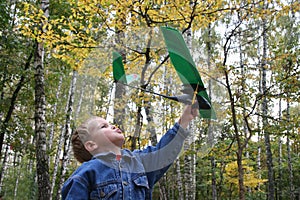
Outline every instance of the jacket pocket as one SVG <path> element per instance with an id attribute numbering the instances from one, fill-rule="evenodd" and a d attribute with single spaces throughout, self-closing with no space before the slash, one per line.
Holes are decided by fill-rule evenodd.
<path id="1" fill-rule="evenodd" d="M 134 199 L 148 199 L 149 193 L 150 192 L 149 187 L 147 176 L 143 175 L 132 179 L 134 187 L 134 194 L 133 192 Z"/>
<path id="2" fill-rule="evenodd" d="M 149 189 L 149 186 L 147 177 L 144 175 L 143 176 L 139 176 L 133 179 L 134 184 L 138 187 L 144 187 L 148 189 Z"/>
<path id="3" fill-rule="evenodd" d="M 113 195 L 117 193 L 118 189 L 117 184 L 107 184 L 109 185 L 99 186 L 90 193 L 90 199 L 93 200 L 105 200 L 109 199 L 114 196 Z"/>

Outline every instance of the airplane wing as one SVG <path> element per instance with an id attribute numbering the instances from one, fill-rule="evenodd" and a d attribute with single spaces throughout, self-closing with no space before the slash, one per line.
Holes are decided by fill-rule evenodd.
<path id="1" fill-rule="evenodd" d="M 124 84 L 128 84 L 127 83 L 124 67 L 122 60 L 122 56 L 117 52 L 113 52 L 113 77 L 115 82 L 120 82 Z"/>
<path id="2" fill-rule="evenodd" d="M 184 40 L 181 33 L 177 30 L 173 28 L 167 27 L 160 27 L 164 37 L 165 43 L 169 53 L 171 61 L 175 69 L 183 84 L 183 88 L 182 92 L 187 94 L 196 95 L 197 100 L 199 109 L 200 116 L 203 118 L 212 119 L 216 119 L 216 114 L 213 108 L 212 108 L 210 99 L 206 91 L 200 75 Z"/>

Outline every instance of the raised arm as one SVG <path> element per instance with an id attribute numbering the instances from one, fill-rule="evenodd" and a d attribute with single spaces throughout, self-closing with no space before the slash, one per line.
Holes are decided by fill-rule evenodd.
<path id="1" fill-rule="evenodd" d="M 151 187 L 160 179 L 177 157 L 181 150 L 185 139 L 189 133 L 186 128 L 188 127 L 189 122 L 197 116 L 198 109 L 192 109 L 192 106 L 188 105 L 184 110 L 183 113 L 177 123 L 170 129 L 164 135 L 160 140 L 156 146 L 149 146 L 145 149 L 140 151 L 135 151 L 141 159 L 147 174 L 150 187 Z"/>

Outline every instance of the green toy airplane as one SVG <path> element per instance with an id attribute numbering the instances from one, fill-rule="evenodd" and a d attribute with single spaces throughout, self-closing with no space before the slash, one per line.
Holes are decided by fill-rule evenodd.
<path id="1" fill-rule="evenodd" d="M 173 100 L 187 104 L 196 105 L 199 109 L 199 113 L 202 118 L 211 119 L 216 119 L 216 115 L 214 110 L 211 105 L 211 102 L 205 89 L 204 85 L 202 81 L 199 73 L 196 68 L 195 64 L 192 58 L 184 40 L 181 33 L 175 29 L 168 27 L 161 27 L 161 28 L 171 61 L 183 84 L 182 95 L 170 96 L 164 95 L 140 88 L 146 92 L 147 92 Z M 128 86 L 124 68 L 122 60 L 122 56 L 118 52 L 113 52 L 113 77 L 115 82 L 118 82 Z"/>

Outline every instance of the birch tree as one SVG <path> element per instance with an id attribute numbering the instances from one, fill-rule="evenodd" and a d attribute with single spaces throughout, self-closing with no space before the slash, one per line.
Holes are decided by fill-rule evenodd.
<path id="1" fill-rule="evenodd" d="M 268 124 L 267 113 L 268 115 L 267 98 L 267 55 L 267 47 L 267 19 L 263 17 L 262 22 L 262 64 L 261 62 L 262 77 L 261 82 L 262 80 L 262 93 L 263 97 L 262 102 L 262 112 L 263 122 L 262 126 L 263 130 L 264 138 L 266 149 L 267 162 L 268 174 L 268 196 L 268 200 L 274 200 L 275 196 L 274 197 L 275 191 L 274 181 L 273 162 L 273 158 L 272 154 L 270 136 L 267 128 Z M 263 10 L 265 10 L 268 8 L 268 4 L 265 0 L 263 6 Z"/>
<path id="2" fill-rule="evenodd" d="M 66 132 L 65 128 L 65 124 L 62 124 L 60 130 L 60 132 L 57 143 L 56 144 L 57 147 L 55 156 L 53 160 L 54 161 L 54 165 L 53 169 L 51 185 L 50 198 L 51 199 L 53 199 L 53 195 L 56 194 L 56 195 L 58 194 L 54 191 L 56 184 L 56 180 L 57 180 L 60 163 L 60 159 L 63 145 L 64 141 L 64 133 Z M 58 98 L 58 95 L 60 91 L 59 89 L 61 89 L 61 85 L 59 83 L 58 89 L 56 94 Z M 68 109 L 68 103 L 66 103 L 65 109 L 65 113 L 67 113 Z M 69 89 L 68 98 L 66 99 L 69 99 L 71 89 Z M 59 80 L 62 80 L 62 76 L 60 77 L 61 79 Z M 71 85 L 70 88 L 72 88 L 72 84 L 69 85 Z M 50 134 L 51 136 L 51 133 Z"/>
<path id="3" fill-rule="evenodd" d="M 61 165 L 60 178 L 56 195 L 56 199 L 58 200 L 62 197 L 60 195 L 61 193 L 61 189 L 63 184 L 66 179 L 66 177 L 67 167 L 69 163 L 70 157 L 71 147 L 70 149 L 71 144 L 72 124 L 72 120 L 74 113 L 73 109 L 74 105 L 74 95 L 76 88 L 77 76 L 78 72 L 74 69 L 72 75 L 72 80 L 70 84 L 70 88 L 68 97 L 68 101 L 66 107 L 65 124 L 62 126 L 64 126 L 63 130 L 63 149 L 62 153 L 63 157 Z M 58 153 L 60 157 L 60 152 L 58 152 Z"/>
<path id="4" fill-rule="evenodd" d="M 282 200 L 282 181 L 283 175 L 282 166 L 283 162 L 282 164 L 283 155 L 282 151 L 283 145 L 281 144 L 283 144 L 281 136 L 279 136 L 278 141 L 278 173 L 278 182 L 277 186 L 278 190 L 278 199 L 281 200 Z M 282 110 L 282 102 L 280 97 L 279 101 L 279 105 L 278 116 L 280 121 L 282 118 L 282 114 L 281 116 Z"/>
<path id="5" fill-rule="evenodd" d="M 49 140 L 48 138 L 49 143 L 48 148 L 49 151 L 53 151 L 52 150 L 53 141 L 55 132 L 55 124 L 57 124 L 53 121 L 50 126 L 49 137 L 48 136 Z M 62 83 L 63 77 L 63 75 L 61 75 L 60 77 L 59 75 L 59 80 L 57 89 L 55 97 L 57 98 L 55 99 L 59 99 L 60 94 L 61 90 Z M 53 113 L 52 111 L 53 116 L 54 118 L 57 114 L 57 109 L 58 103 L 56 100 L 52 108 Z M 49 161 L 50 163 L 50 158 Z"/>
<path id="6" fill-rule="evenodd" d="M 295 199 L 295 195 L 294 176 L 294 171 L 292 155 L 291 144 L 291 138 L 293 138 L 293 132 L 290 130 L 293 130 L 291 121 L 290 110 L 291 109 L 290 105 L 291 93 L 293 93 L 293 89 L 292 89 L 288 86 L 287 85 L 286 92 L 286 119 L 288 124 L 287 129 L 286 138 L 287 136 L 286 143 L 286 147 L 288 164 L 289 180 L 289 188 L 290 200 Z M 291 8 L 289 12 L 291 17 L 287 17 L 287 31 L 291 33 L 291 34 L 286 36 L 287 50 L 289 52 L 293 52 L 294 47 L 297 43 L 297 35 L 294 33 L 297 33 L 297 28 L 295 28 L 295 24 L 300 23 L 295 20 L 295 11 Z M 283 66 L 284 70 L 287 75 L 287 77 L 292 77 L 293 69 L 295 65 L 292 58 L 288 57 L 287 61 Z M 281 189 L 280 187 L 279 190 Z"/>
<path id="7" fill-rule="evenodd" d="M 37 163 L 36 163 L 39 193 L 38 191 L 38 199 L 43 200 L 49 199 L 50 193 L 50 181 L 49 168 L 48 161 L 49 157 L 47 153 L 47 148 L 46 125 L 46 108 L 45 87 L 45 83 L 44 60 L 45 56 L 44 43 L 41 41 L 36 41 L 36 48 L 34 58 L 35 82 L 35 125 L 36 147 L 36 159 Z M 49 15 L 49 0 L 45 0 L 41 2 L 41 8 L 43 12 L 46 19 L 48 19 Z M 41 31 L 44 31 L 42 27 L 44 26 L 43 22 L 40 26 Z"/>
<path id="8" fill-rule="evenodd" d="M 214 32 L 213 27 L 212 29 L 212 24 L 209 24 L 207 28 L 207 38 L 205 42 L 205 49 L 207 54 L 206 63 L 209 71 L 213 70 L 212 67 L 213 48 L 214 42 L 213 43 L 214 38 L 212 32 Z M 217 195 L 216 171 L 215 173 L 216 168 L 216 164 L 215 157 L 212 155 L 210 159 L 211 161 L 211 179 L 212 185 L 211 183 L 212 191 L 212 200 L 217 200 L 218 194 Z M 208 88 L 208 93 L 211 100 L 212 100 L 212 81 L 213 80 L 209 79 Z M 208 123 L 209 128 L 208 129 L 209 133 L 207 134 L 210 136 L 214 135 L 211 123 Z M 211 138 L 210 142 L 212 142 L 213 138 Z M 210 145 L 212 144 L 207 144 Z"/>
<path id="9" fill-rule="evenodd" d="M 191 200 L 195 199 L 195 172 L 195 162 L 194 145 L 194 135 L 192 132 L 186 139 L 184 145 L 184 149 L 186 152 L 184 155 L 184 172 L 183 177 L 185 184 L 185 199 L 189 199 Z M 186 32 L 186 39 L 187 47 L 192 50 L 192 32 L 189 28 Z M 192 129 L 191 131 L 195 130 L 193 124 L 191 124 L 190 128 Z"/>
<path id="10" fill-rule="evenodd" d="M 115 82 L 115 90 L 114 111 L 114 124 L 115 124 L 122 130 L 124 130 L 125 115 L 126 111 L 125 108 L 126 108 L 123 97 L 124 97 L 126 93 L 126 89 L 124 85 L 118 82 Z M 119 52 L 122 57 L 123 62 L 126 63 L 126 49 L 122 46 L 124 46 L 123 42 L 125 41 L 125 34 L 124 30 L 126 26 L 126 17 L 127 15 L 126 10 L 120 9 L 119 9 L 116 14 L 115 20 L 116 19 L 118 19 L 114 22 L 116 22 L 115 26 L 116 32 L 115 30 L 116 37 L 115 41 L 118 46 L 116 50 L 118 52 Z"/>

